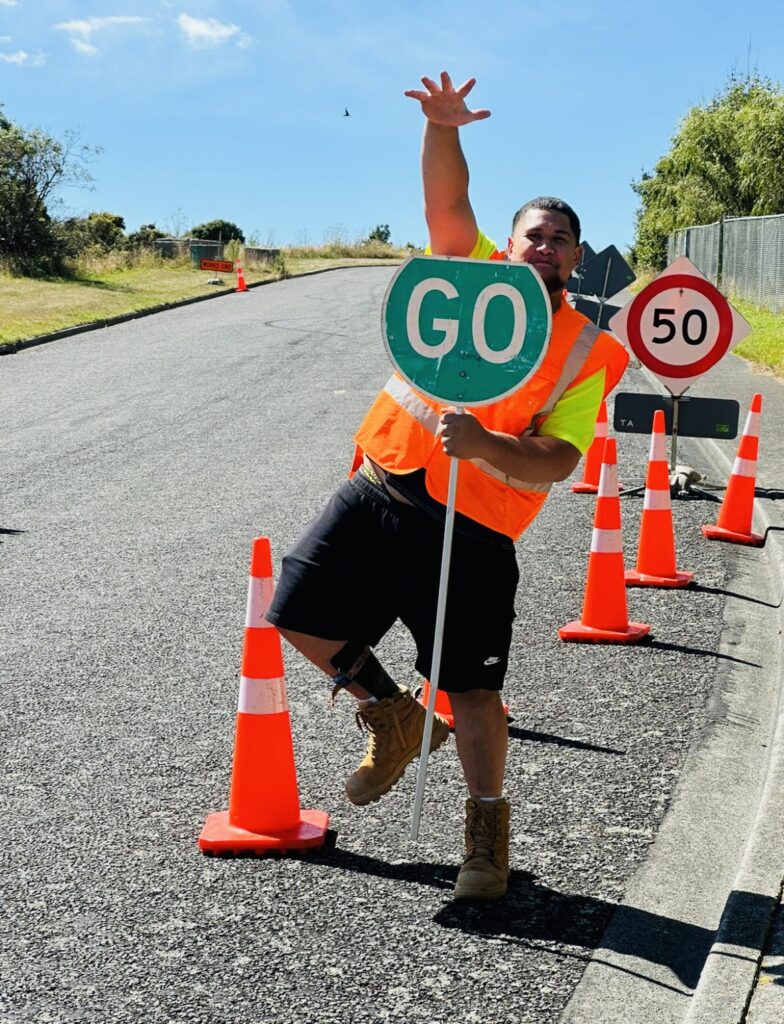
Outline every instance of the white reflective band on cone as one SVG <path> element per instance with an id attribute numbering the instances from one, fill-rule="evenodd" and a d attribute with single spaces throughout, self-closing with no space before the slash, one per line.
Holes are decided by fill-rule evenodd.
<path id="1" fill-rule="evenodd" d="M 240 682 L 238 711 L 247 714 L 273 714 L 288 711 L 288 706 L 284 678 L 270 679 L 252 679 L 242 676 Z"/>
<path id="2" fill-rule="evenodd" d="M 670 492 L 668 489 L 656 490 L 646 489 L 644 499 L 644 510 L 671 510 Z"/>
<path id="3" fill-rule="evenodd" d="M 595 424 L 594 437 L 597 438 L 606 438 L 608 435 L 608 424 L 606 420 Z"/>
<path id="4" fill-rule="evenodd" d="M 265 578 L 249 577 L 249 581 L 245 627 L 260 628 L 272 628 L 271 624 L 264 618 L 272 600 L 274 589 L 274 583 L 272 578 Z"/>
<path id="5" fill-rule="evenodd" d="M 756 461 L 736 457 L 733 466 L 732 475 L 744 477 L 755 477 L 756 465 Z"/>
<path id="6" fill-rule="evenodd" d="M 650 461 L 667 461 L 665 436 L 659 433 L 655 433 L 651 435 L 650 456 Z"/>
<path id="7" fill-rule="evenodd" d="M 618 485 L 617 466 L 614 464 L 603 463 L 601 468 L 598 495 L 600 497 L 618 497 Z"/>
<path id="8" fill-rule="evenodd" d="M 743 434 L 758 437 L 759 435 L 761 414 L 756 412 L 749 412 L 745 424 Z"/>
<path id="9" fill-rule="evenodd" d="M 622 534 L 621 530 L 612 530 L 597 528 L 593 528 L 590 551 L 593 553 L 622 553 Z"/>

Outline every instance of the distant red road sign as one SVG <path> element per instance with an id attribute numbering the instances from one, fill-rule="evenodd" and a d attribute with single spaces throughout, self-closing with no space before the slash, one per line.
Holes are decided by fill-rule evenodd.
<path id="1" fill-rule="evenodd" d="M 234 263 L 231 261 L 204 259 L 200 259 L 200 270 L 211 271 L 225 273 L 232 273 L 234 270 Z"/>
<path id="2" fill-rule="evenodd" d="M 675 396 L 683 394 L 693 382 L 722 359 L 730 349 L 750 332 L 750 326 L 729 303 L 715 286 L 685 257 L 679 257 L 614 316 L 608 326 L 624 341 L 634 354 L 665 386 Z"/>

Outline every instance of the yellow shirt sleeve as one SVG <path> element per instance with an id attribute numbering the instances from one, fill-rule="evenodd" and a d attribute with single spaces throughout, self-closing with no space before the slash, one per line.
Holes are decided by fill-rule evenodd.
<path id="1" fill-rule="evenodd" d="M 536 432 L 540 435 L 556 437 L 572 444 L 584 455 L 594 438 L 595 423 L 604 393 L 605 371 L 601 369 L 583 381 L 566 390 Z"/>
<path id="2" fill-rule="evenodd" d="M 479 229 L 477 239 L 474 247 L 467 258 L 482 259 L 489 259 L 497 250 L 496 243 L 487 236 Z M 424 255 L 432 255 L 431 249 L 428 244 L 424 251 Z"/>
<path id="3" fill-rule="evenodd" d="M 489 259 L 497 250 L 496 243 L 485 235 L 481 230 L 478 230 L 477 240 L 474 247 L 469 255 L 469 258 L 480 259 Z"/>

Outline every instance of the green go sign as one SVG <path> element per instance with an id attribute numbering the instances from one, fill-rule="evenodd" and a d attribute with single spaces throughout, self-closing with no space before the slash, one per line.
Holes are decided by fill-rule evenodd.
<path id="1" fill-rule="evenodd" d="M 549 296 L 539 275 L 527 264 L 450 257 L 412 256 L 398 269 L 386 293 L 382 316 L 382 329 L 389 358 L 403 377 L 416 389 L 441 403 L 464 406 L 486 405 L 514 392 L 532 376 L 544 357 L 551 330 L 552 312 Z"/>

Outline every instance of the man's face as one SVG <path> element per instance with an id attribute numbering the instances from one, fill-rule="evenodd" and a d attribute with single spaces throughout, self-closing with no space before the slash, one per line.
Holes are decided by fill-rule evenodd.
<path id="1" fill-rule="evenodd" d="M 580 258 L 582 251 L 575 237 L 567 215 L 559 211 L 530 209 L 520 217 L 508 242 L 507 256 L 510 262 L 525 262 L 534 267 L 542 278 L 549 293 L 553 294 L 561 291 Z"/>

